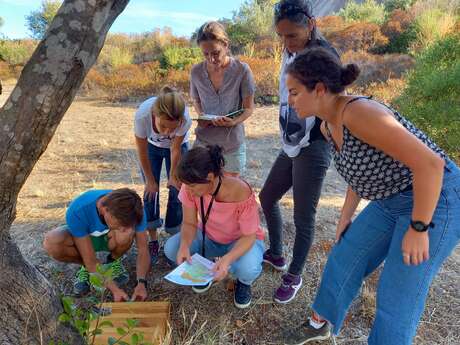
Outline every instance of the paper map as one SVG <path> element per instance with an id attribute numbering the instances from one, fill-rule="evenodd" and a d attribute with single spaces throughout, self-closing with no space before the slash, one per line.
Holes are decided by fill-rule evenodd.
<path id="1" fill-rule="evenodd" d="M 185 262 L 180 265 L 171 272 L 165 276 L 165 280 L 166 279 L 173 283 L 181 285 L 194 286 L 199 286 L 208 284 L 209 282 L 213 280 L 213 275 L 212 268 L 214 265 L 214 263 L 198 254 L 194 254 L 191 259 L 192 259 L 192 263 Z"/>

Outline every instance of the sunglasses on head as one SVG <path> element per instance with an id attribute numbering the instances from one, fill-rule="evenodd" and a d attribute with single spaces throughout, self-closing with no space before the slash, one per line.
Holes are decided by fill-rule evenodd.
<path id="1" fill-rule="evenodd" d="M 313 17 L 304 9 L 296 5 L 292 4 L 283 4 L 280 2 L 274 5 L 275 16 L 286 15 L 292 15 L 301 14 L 305 15 L 308 19 L 312 19 Z"/>

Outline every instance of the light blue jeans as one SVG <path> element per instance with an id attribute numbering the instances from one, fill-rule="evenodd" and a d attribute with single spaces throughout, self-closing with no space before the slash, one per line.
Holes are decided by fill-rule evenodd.
<path id="1" fill-rule="evenodd" d="M 313 304 L 313 310 L 331 323 L 336 334 L 340 330 L 348 308 L 358 292 L 364 279 L 385 261 L 382 273 L 379 280 L 377 292 L 377 308 L 374 322 L 367 344 L 376 345 L 410 345 L 415 334 L 419 320 L 423 312 L 430 285 L 443 262 L 448 257 L 459 241 L 460 235 L 460 170 L 452 161 L 447 161 L 444 176 L 441 194 L 432 221 L 435 227 L 429 229 L 430 259 L 417 266 L 408 266 L 403 263 L 402 250 L 402 240 L 409 226 L 413 204 L 413 191 L 406 191 L 384 200 L 370 202 L 366 208 L 359 214 L 341 240 L 333 248 L 330 254 L 322 277 L 322 281 Z"/>
<path id="2" fill-rule="evenodd" d="M 264 249 L 264 242 L 261 240 L 257 240 L 251 248 L 251 249 L 234 262 L 232 263 L 229 271 L 233 275 L 241 282 L 250 286 L 258 277 L 262 270 L 262 265 Z M 221 244 L 211 240 L 206 235 L 205 242 L 205 254 L 208 259 L 211 259 L 217 257 L 222 257 L 232 249 L 236 241 L 229 244 Z M 180 232 L 168 239 L 164 247 L 164 252 L 166 256 L 170 261 L 175 262 L 180 245 Z M 202 232 L 198 230 L 196 236 L 189 249 L 191 255 L 197 253 L 201 254 L 201 250 L 203 242 L 202 237 Z"/>

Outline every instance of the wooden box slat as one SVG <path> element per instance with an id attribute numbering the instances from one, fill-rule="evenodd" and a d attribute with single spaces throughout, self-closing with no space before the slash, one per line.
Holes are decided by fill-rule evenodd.
<path id="1" fill-rule="evenodd" d="M 169 302 L 127 302 L 123 303 L 104 303 L 102 308 L 112 310 L 111 314 L 101 317 L 99 322 L 105 321 L 109 321 L 113 323 L 113 327 L 105 327 L 101 328 L 103 333 L 97 336 L 95 341 L 95 345 L 107 345 L 109 336 L 117 339 L 121 336 L 116 332 L 116 328 L 121 327 L 127 329 L 126 322 L 127 319 L 134 319 L 139 321 L 138 326 L 134 329 L 134 333 L 143 333 L 145 341 L 156 345 L 160 345 L 166 336 L 170 315 L 170 306 Z M 97 325 L 94 320 L 91 325 L 93 329 Z M 125 338 L 129 343 L 130 335 Z"/>

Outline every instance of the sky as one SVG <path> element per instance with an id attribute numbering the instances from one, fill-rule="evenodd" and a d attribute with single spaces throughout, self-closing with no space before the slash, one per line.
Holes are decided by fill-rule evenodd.
<path id="1" fill-rule="evenodd" d="M 174 34 L 182 36 L 189 36 L 203 23 L 209 20 L 218 19 L 224 17 L 230 18 L 234 10 L 238 9 L 245 0 L 131 0 L 125 10 L 117 19 L 111 28 L 111 32 L 140 33 L 167 26 L 172 28 Z M 34 10 L 40 8 L 41 0 L 0 0 L 0 16 L 4 21 L 4 25 L 0 28 L 0 32 L 10 38 L 22 38 L 29 37 L 28 31 L 25 25 L 25 16 Z"/>

